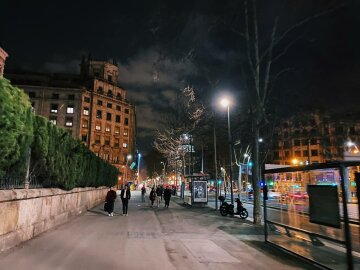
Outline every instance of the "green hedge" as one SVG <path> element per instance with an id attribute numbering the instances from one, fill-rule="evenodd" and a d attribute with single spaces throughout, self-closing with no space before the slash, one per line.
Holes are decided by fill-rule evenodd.
<path id="1" fill-rule="evenodd" d="M 33 119 L 31 104 L 27 95 L 20 89 L 11 85 L 8 80 L 0 78 L 0 176 L 6 174 L 12 173 L 17 175 L 26 173 L 26 164 L 28 157 L 28 152 L 33 136 L 33 127 L 32 123 Z"/>
<path id="2" fill-rule="evenodd" d="M 27 160 L 30 146 L 31 146 L 31 158 L 30 171 L 32 175 L 36 177 L 37 181 L 45 187 L 57 187 L 69 190 L 75 187 L 87 187 L 112 186 L 116 184 L 119 172 L 115 167 L 101 159 L 85 147 L 83 143 L 75 139 L 65 130 L 57 127 L 41 116 L 36 116 L 31 113 L 31 105 L 28 97 L 23 91 L 18 88 L 11 86 L 8 80 L 0 78 L 0 173 L 9 175 L 16 171 L 16 174 L 25 177 Z"/>

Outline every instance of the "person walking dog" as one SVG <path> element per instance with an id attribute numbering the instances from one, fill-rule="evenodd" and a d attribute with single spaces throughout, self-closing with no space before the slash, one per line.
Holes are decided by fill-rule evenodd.
<path id="1" fill-rule="evenodd" d="M 123 216 L 128 216 L 128 201 L 130 200 L 131 196 L 130 190 L 128 186 L 129 185 L 125 185 L 125 186 L 121 191 L 120 196 L 122 201 L 123 209 Z"/>

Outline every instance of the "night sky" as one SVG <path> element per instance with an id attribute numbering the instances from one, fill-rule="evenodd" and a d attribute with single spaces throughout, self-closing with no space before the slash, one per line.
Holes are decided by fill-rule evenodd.
<path id="1" fill-rule="evenodd" d="M 120 84 L 128 90 L 128 99 L 137 106 L 138 136 L 139 149 L 150 149 L 154 129 L 160 128 L 165 115 L 170 112 L 177 91 L 188 85 L 194 85 L 205 104 L 210 104 L 211 97 L 222 88 L 241 95 L 244 87 L 239 64 L 244 56 L 241 36 L 235 34 L 235 29 L 241 29 L 244 23 L 243 10 L 243 1 L 68 1 L 29 1 L 3 0 L 1 4 L 0 27 L 0 42 L 9 55 L 6 65 L 7 70 L 22 68 L 29 71 L 75 73 L 79 72 L 79 65 L 82 55 L 88 55 L 89 51 L 94 58 L 114 58 L 120 63 Z M 284 114 L 310 108 L 327 110 L 352 112 L 359 111 L 360 91 L 360 5 L 350 1 L 304 1 L 294 0 L 290 1 L 268 0 L 259 2 L 259 24 L 264 35 L 270 31 L 274 17 L 279 16 L 280 30 L 284 30 L 298 21 L 335 6 L 335 10 L 309 22 L 291 32 L 277 50 L 282 50 L 289 42 L 296 41 L 289 49 L 286 55 L 277 61 L 273 69 L 289 68 L 289 72 L 274 85 L 278 96 L 278 105 Z M 242 107 L 240 99 L 236 106 Z"/>

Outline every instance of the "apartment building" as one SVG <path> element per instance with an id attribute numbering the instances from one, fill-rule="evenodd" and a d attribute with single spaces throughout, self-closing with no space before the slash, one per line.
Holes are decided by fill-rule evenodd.
<path id="1" fill-rule="evenodd" d="M 50 74 L 15 72 L 9 72 L 5 75 L 12 83 L 25 90 L 29 96 L 36 113 L 45 117 L 55 125 L 65 129 L 75 138 L 80 139 L 92 151 L 118 168 L 123 175 L 128 175 L 127 179 L 120 177 L 122 183 L 129 180 L 134 175 L 129 168 L 127 160 L 128 155 L 134 156 L 136 149 L 136 114 L 135 107 L 126 98 L 126 90 L 118 84 L 119 69 L 115 61 L 94 60 L 90 58 L 83 58 L 80 65 L 81 69 L 80 74 Z"/>

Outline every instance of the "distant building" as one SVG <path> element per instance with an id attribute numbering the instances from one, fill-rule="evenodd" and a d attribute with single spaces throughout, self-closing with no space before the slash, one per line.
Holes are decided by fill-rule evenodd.
<path id="1" fill-rule="evenodd" d="M 334 115 L 315 113 L 309 113 L 295 116 L 284 120 L 275 130 L 271 153 L 269 156 L 270 163 L 289 165 L 295 165 L 311 163 L 320 163 L 344 159 L 344 152 L 348 147 L 347 142 L 360 143 L 360 115 Z M 355 152 L 359 150 L 354 148 Z"/>
<path id="2" fill-rule="evenodd" d="M 3 75 L 5 66 L 6 57 L 7 59 L 8 55 L 5 50 L 1 48 L 1 45 L 0 48 L 0 78 L 4 76 Z"/>
<path id="3" fill-rule="evenodd" d="M 118 168 L 123 175 L 128 175 L 127 179 L 119 179 L 120 184 L 128 181 L 133 174 L 129 168 L 126 157 L 130 155 L 134 156 L 136 148 L 136 116 L 135 107 L 126 98 L 126 90 L 118 85 L 119 68 L 115 62 L 89 59 L 82 58 L 80 75 L 68 74 L 45 74 L 16 72 L 6 73 L 6 77 L 14 84 L 25 90 L 29 96 L 36 113 L 45 117 L 55 125 L 64 128 L 75 138 L 79 139 L 92 151 Z"/>

